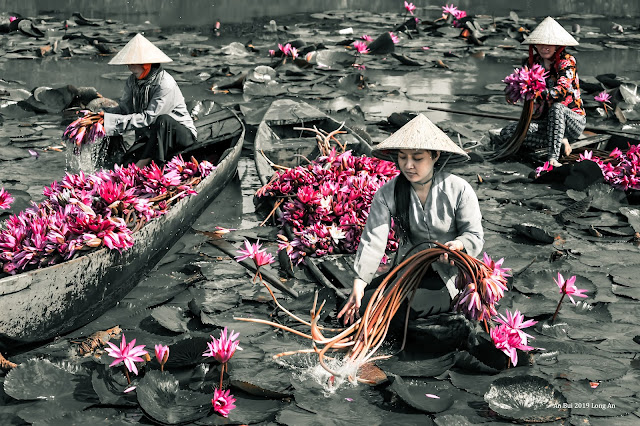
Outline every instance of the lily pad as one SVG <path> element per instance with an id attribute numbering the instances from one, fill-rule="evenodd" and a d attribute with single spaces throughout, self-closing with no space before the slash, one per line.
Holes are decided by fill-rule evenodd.
<path id="1" fill-rule="evenodd" d="M 178 424 L 195 421 L 207 415 L 211 409 L 211 396 L 204 394 L 180 389 L 178 380 L 170 373 L 153 370 L 147 373 L 136 388 L 137 398 L 140 406 L 149 417 L 163 424 Z"/>
<path id="2" fill-rule="evenodd" d="M 391 392 L 395 393 L 398 397 L 410 406 L 423 412 L 430 413 L 436 413 L 441 412 L 447 409 L 455 402 L 449 393 L 436 383 L 432 383 L 414 380 L 406 381 L 399 376 L 395 376 L 393 382 L 388 388 Z"/>
<path id="3" fill-rule="evenodd" d="M 161 307 L 154 309 L 151 315 L 160 325 L 169 330 L 179 333 L 188 331 L 187 324 L 189 320 L 185 317 L 184 312 L 181 308 L 165 306 L 161 306 Z"/>
<path id="4" fill-rule="evenodd" d="M 268 398 L 281 399 L 293 396 L 293 390 L 290 379 L 290 372 L 280 368 L 273 368 L 273 364 L 260 364 L 256 366 L 246 366 L 243 368 L 234 368 L 231 374 L 231 385 L 235 388 L 240 389 L 248 394 Z"/>
<path id="5" fill-rule="evenodd" d="M 559 392 L 546 380 L 536 376 L 524 375 L 520 376 L 499 378 L 492 383 L 489 391 L 483 396 L 490 408 L 500 416 L 507 419 L 525 422 L 547 422 L 565 418 L 569 416 L 569 411 L 566 398 Z"/>
<path id="6" fill-rule="evenodd" d="M 213 361 L 213 358 L 207 357 L 203 357 L 202 354 L 208 349 L 207 342 L 211 341 L 211 339 L 204 337 L 191 337 L 169 345 L 170 355 L 164 369 L 183 368 L 191 367 L 201 363 L 208 363 Z"/>
<path id="7" fill-rule="evenodd" d="M 4 387 L 5 392 L 12 397 L 19 400 L 48 400 L 59 399 L 72 396 L 75 385 L 74 386 L 75 375 L 45 359 L 33 359 L 20 364 L 9 372 L 5 380 Z"/>
<path id="8" fill-rule="evenodd" d="M 241 300 L 241 296 L 233 290 L 224 290 L 220 291 L 204 288 L 190 288 L 189 291 L 193 298 L 189 303 L 190 310 L 197 316 L 199 316 L 201 311 L 208 314 L 224 312 L 234 308 L 240 304 Z"/>
<path id="9" fill-rule="evenodd" d="M 118 368 L 111 368 L 106 365 L 99 364 L 93 372 L 92 377 L 92 382 L 93 388 L 98 396 L 100 403 L 104 405 L 125 406 L 136 406 L 137 404 L 135 393 L 125 393 L 124 391 L 130 386 L 127 381 L 122 367 Z"/>
<path id="10" fill-rule="evenodd" d="M 108 408 L 99 408 L 97 409 L 91 409 L 79 412 L 71 413 L 36 422 L 36 424 L 39 426 L 77 425 L 84 424 L 84 425 L 91 424 L 98 425 L 107 423 L 114 426 L 131 426 L 131 419 L 123 413 L 121 413 L 114 409 Z"/>
<path id="11" fill-rule="evenodd" d="M 455 357 L 453 352 L 447 353 L 443 355 L 437 355 L 420 352 L 411 352 L 406 349 L 396 356 L 385 360 L 381 360 L 376 362 L 379 368 L 386 372 L 407 377 L 433 377 L 438 376 L 450 368 L 455 364 Z"/>
<path id="12" fill-rule="evenodd" d="M 623 363 L 610 357 L 599 356 L 586 354 L 559 354 L 556 358 L 556 364 L 540 366 L 540 370 L 552 377 L 561 377 L 572 381 L 587 380 L 593 381 L 600 380 L 609 380 L 622 377 L 628 369 Z"/>
<path id="13" fill-rule="evenodd" d="M 635 232 L 640 232 L 640 209 L 626 207 L 622 207 L 618 210 L 627 218 L 629 224 L 632 226 Z"/>
<path id="14" fill-rule="evenodd" d="M 257 424 L 263 422 L 267 422 L 278 413 L 284 404 L 278 400 L 274 400 L 259 398 L 239 392 L 234 391 L 233 395 L 236 400 L 234 404 L 237 407 L 231 411 L 228 418 L 223 417 L 214 412 L 209 416 L 196 421 L 195 424 L 202 425 L 250 424 Z"/>

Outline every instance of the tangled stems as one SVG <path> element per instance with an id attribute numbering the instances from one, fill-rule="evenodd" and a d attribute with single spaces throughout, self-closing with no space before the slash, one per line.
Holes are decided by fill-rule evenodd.
<path id="1" fill-rule="evenodd" d="M 345 360 L 353 365 L 359 366 L 372 361 L 389 358 L 394 355 L 374 356 L 386 338 L 391 321 L 404 302 L 408 300 L 407 313 L 404 320 L 404 335 L 402 345 L 398 352 L 403 350 L 406 342 L 410 307 L 420 282 L 431 266 L 445 252 L 459 270 L 458 287 L 475 286 L 481 304 L 480 309 L 465 309 L 466 304 L 458 302 L 455 306 L 467 316 L 476 319 L 486 320 L 486 313 L 495 312 L 493 305 L 499 298 L 491 288 L 490 278 L 495 278 L 495 269 L 461 251 L 454 251 L 437 242 L 431 242 L 435 247 L 420 252 L 408 258 L 390 272 L 380 285 L 369 302 L 362 317 L 348 328 L 332 330 L 323 328 L 318 325 L 319 313 L 324 306 L 324 302 L 317 310 L 317 293 L 311 312 L 311 322 L 305 322 L 283 309 L 288 314 L 302 324 L 310 325 L 310 334 L 306 334 L 280 324 L 265 320 L 244 318 L 234 318 L 238 320 L 267 324 L 290 332 L 313 341 L 313 351 L 319 355 L 319 362 L 326 371 L 335 376 L 341 375 L 329 367 L 325 359 L 328 352 L 347 351 Z M 310 349 L 276 354 L 273 358 L 301 353 L 310 353 Z M 333 331 L 339 333 L 329 339 L 323 335 L 323 331 Z M 350 381 L 372 384 L 366 379 L 349 377 Z M 281 306 L 270 291 L 271 296 L 279 307 Z"/>

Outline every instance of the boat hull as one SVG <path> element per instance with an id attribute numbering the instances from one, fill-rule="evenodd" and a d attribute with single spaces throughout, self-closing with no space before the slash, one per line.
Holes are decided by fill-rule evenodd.
<path id="1" fill-rule="evenodd" d="M 136 285 L 140 278 L 152 268 L 178 239 L 182 236 L 210 202 L 216 197 L 235 174 L 244 139 L 244 127 L 240 121 L 240 131 L 233 138 L 232 144 L 223 154 L 215 170 L 195 188 L 199 195 L 187 197 L 179 201 L 164 215 L 151 221 L 135 234 L 135 242 L 133 247 L 121 253 L 104 248 L 56 265 L 0 279 L 0 347 L 8 348 L 16 345 L 47 340 L 76 329 L 88 323 L 116 304 Z"/>

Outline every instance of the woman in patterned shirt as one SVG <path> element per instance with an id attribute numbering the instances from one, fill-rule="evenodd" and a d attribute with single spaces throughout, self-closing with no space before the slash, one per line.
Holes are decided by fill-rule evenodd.
<path id="1" fill-rule="evenodd" d="M 565 47 L 579 44 L 564 28 L 551 17 L 547 17 L 531 34 L 523 43 L 529 45 L 529 64 L 537 63 L 544 67 L 549 73 L 546 81 L 547 88 L 535 99 L 533 120 L 529 126 L 523 145 L 533 148 L 546 147 L 548 151 L 547 159 L 552 166 L 560 166 L 559 159 L 562 148 L 566 156 L 572 152 L 569 140 L 575 140 L 580 136 L 586 125 L 586 117 L 581 98 L 576 62 L 575 58 L 565 51 Z M 501 136 L 505 141 L 512 136 L 518 123 L 513 123 L 504 127 L 501 132 Z"/>

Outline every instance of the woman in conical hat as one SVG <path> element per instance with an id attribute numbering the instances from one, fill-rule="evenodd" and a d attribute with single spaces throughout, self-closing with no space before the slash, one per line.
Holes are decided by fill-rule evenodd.
<path id="1" fill-rule="evenodd" d="M 187 109 L 184 98 L 177 84 L 171 75 L 164 71 L 160 64 L 173 61 L 166 55 L 139 33 L 108 63 L 112 65 L 127 65 L 132 74 L 127 80 L 123 95 L 117 107 L 104 109 L 104 125 L 107 136 L 121 135 L 128 130 L 135 129 L 136 143 L 133 147 L 138 166 L 143 167 L 153 160 L 163 162 L 171 159 L 172 154 L 195 143 L 197 134 L 193 121 Z"/>
<path id="2" fill-rule="evenodd" d="M 385 184 L 375 194 L 354 262 L 354 270 L 356 274 L 351 295 L 337 317 L 344 317 L 345 324 L 352 322 L 366 306 L 363 298 L 365 287 L 371 284 L 372 291 L 367 291 L 369 297 L 385 276 L 374 277 L 387 248 L 389 231 L 394 231 L 400 240 L 396 259 L 404 259 L 410 251 L 426 249 L 425 241 L 435 240 L 454 250 L 463 250 L 475 257 L 481 252 L 484 243 L 480 211 L 477 196 L 469 183 L 459 177 L 434 167 L 441 156 L 459 155 L 467 157 L 466 153 L 443 132 L 423 115 L 419 115 L 373 149 L 375 156 L 385 159 L 393 158 L 401 172 L 398 176 Z M 459 292 L 455 286 L 456 268 L 450 265 L 445 255 L 423 281 L 411 305 L 412 317 L 421 317 L 449 310 L 452 298 Z M 405 317 L 400 313 L 395 316 L 398 320 Z"/>
<path id="3" fill-rule="evenodd" d="M 522 44 L 529 44 L 529 67 L 536 63 L 542 65 L 549 73 L 545 83 L 547 87 L 534 102 L 533 120 L 528 127 L 524 141 L 525 145 L 534 148 L 547 148 L 547 161 L 554 166 L 560 166 L 558 160 L 562 154 L 570 155 L 571 149 L 569 141 L 579 138 L 586 125 L 586 116 L 581 97 L 575 57 L 566 52 L 566 47 L 578 45 L 577 41 L 557 22 L 552 17 L 546 17 Z M 505 140 L 514 135 L 518 122 L 502 128 L 501 137 Z"/>

